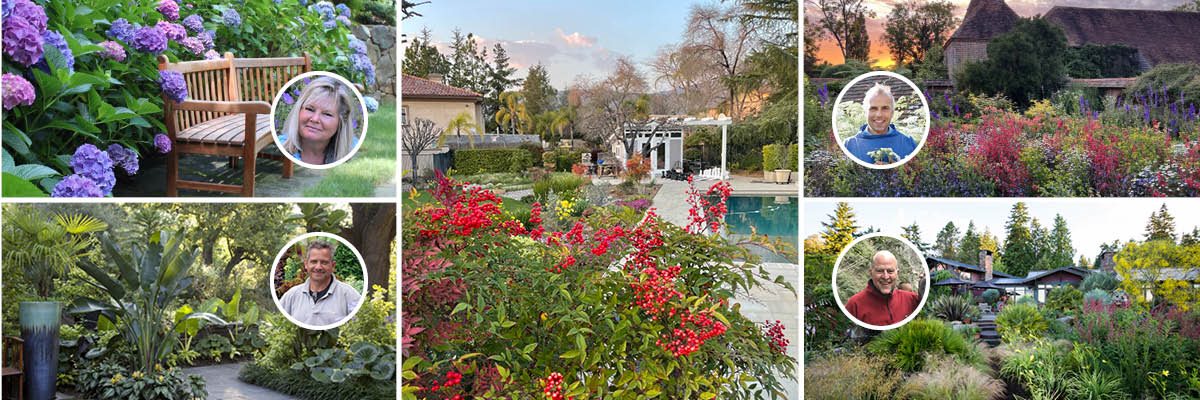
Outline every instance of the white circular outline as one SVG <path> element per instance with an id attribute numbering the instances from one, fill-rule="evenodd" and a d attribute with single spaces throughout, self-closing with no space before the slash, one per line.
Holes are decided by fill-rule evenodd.
<path id="1" fill-rule="evenodd" d="M 368 130 L 369 117 L 364 98 L 354 85 L 340 75 L 326 71 L 311 71 L 298 75 L 290 80 L 277 92 L 271 105 L 270 114 L 271 121 L 270 128 L 272 138 L 280 152 L 291 161 L 306 168 L 313 169 L 327 169 L 336 167 L 350 160 L 365 143 Z M 283 94 L 297 82 L 311 76 L 324 76 L 336 79 L 349 88 L 357 98 L 362 112 L 362 126 L 358 144 L 352 148 L 349 154 L 331 163 L 316 165 L 307 163 L 294 157 L 283 149 L 283 144 L 279 139 L 275 120 L 276 108 L 282 98 Z"/>
<path id="2" fill-rule="evenodd" d="M 835 100 L 831 119 L 837 145 L 848 158 L 860 165 L 871 169 L 882 170 L 893 169 L 903 165 L 915 158 L 927 141 L 931 127 L 930 107 L 923 91 L 910 80 L 902 75 L 889 71 L 871 71 L 858 76 L 845 85 Z M 838 126 L 838 119 L 837 106 L 842 103 L 842 99 L 849 89 L 862 80 L 869 77 L 882 75 L 899 79 L 914 89 L 915 93 L 922 103 L 925 111 L 924 116 L 925 123 L 924 136 L 910 155 L 894 163 L 882 165 L 871 164 L 859 159 L 850 152 L 841 139 L 837 138 Z"/>
<path id="3" fill-rule="evenodd" d="M 891 330 L 902 326 L 914 319 L 922 311 L 931 291 L 931 281 L 928 263 L 923 253 L 912 243 L 904 238 L 881 233 L 872 233 L 860 237 L 847 244 L 839 255 L 833 267 L 832 285 L 835 301 L 843 314 L 858 326 L 869 329 L 879 331 Z M 838 270 L 844 258 L 855 245 L 863 241 L 875 237 L 885 237 L 898 240 L 910 248 L 918 256 L 925 271 L 925 289 L 917 308 L 902 321 L 884 326 L 870 324 L 860 320 L 849 313 L 840 297 L 837 284 Z"/>
<path id="4" fill-rule="evenodd" d="M 363 258 L 357 249 L 345 239 L 337 235 L 324 232 L 311 232 L 299 236 L 289 241 L 279 252 L 273 263 L 268 276 L 269 285 L 273 299 L 278 311 L 294 324 L 305 329 L 322 331 L 340 327 L 345 324 L 357 314 L 366 301 L 366 285 L 368 281 L 368 272 Z M 281 296 L 276 295 L 276 286 L 274 280 L 275 272 L 283 255 L 295 244 L 310 237 L 323 237 L 332 239 L 349 248 L 357 258 L 363 273 L 364 287 L 360 295 L 360 300 L 352 312 L 342 319 L 330 325 L 322 326 L 316 326 L 303 323 L 297 320 L 283 309 L 281 303 Z"/>

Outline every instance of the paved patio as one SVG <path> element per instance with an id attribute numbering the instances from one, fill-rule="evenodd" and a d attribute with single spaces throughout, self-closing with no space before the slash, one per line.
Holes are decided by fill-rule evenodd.
<path id="1" fill-rule="evenodd" d="M 287 400 L 296 398 L 261 387 L 244 382 L 238 379 L 238 374 L 245 363 L 237 363 L 235 364 L 224 364 L 182 369 L 183 373 L 189 375 L 198 375 L 204 378 L 208 392 L 208 399 L 213 400 L 223 399 L 234 400 Z"/>

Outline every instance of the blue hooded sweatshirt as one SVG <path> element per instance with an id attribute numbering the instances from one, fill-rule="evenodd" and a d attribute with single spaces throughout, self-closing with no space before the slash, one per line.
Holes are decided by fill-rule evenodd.
<path id="1" fill-rule="evenodd" d="M 857 158 L 869 164 L 875 164 L 874 159 L 867 153 L 883 148 L 891 148 L 898 156 L 902 160 L 906 158 L 916 150 L 917 142 L 910 137 L 900 132 L 890 123 L 888 132 L 884 134 L 873 134 L 868 131 L 867 125 L 862 126 L 859 133 L 844 142 L 846 149 Z"/>

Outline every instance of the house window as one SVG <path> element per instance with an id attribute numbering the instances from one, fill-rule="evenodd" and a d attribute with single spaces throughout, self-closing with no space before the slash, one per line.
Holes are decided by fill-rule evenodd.
<path id="1" fill-rule="evenodd" d="M 407 127 L 409 125 L 407 115 L 408 115 L 409 107 L 407 106 L 402 106 L 401 120 L 401 124 L 403 127 Z"/>

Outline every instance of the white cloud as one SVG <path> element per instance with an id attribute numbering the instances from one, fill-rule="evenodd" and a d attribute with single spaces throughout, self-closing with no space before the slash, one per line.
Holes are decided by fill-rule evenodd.
<path id="1" fill-rule="evenodd" d="M 578 32 L 574 32 L 568 35 L 560 28 L 556 28 L 556 32 L 559 38 L 569 47 L 590 47 L 594 46 L 597 40 L 595 37 L 591 37 L 585 36 Z"/>

